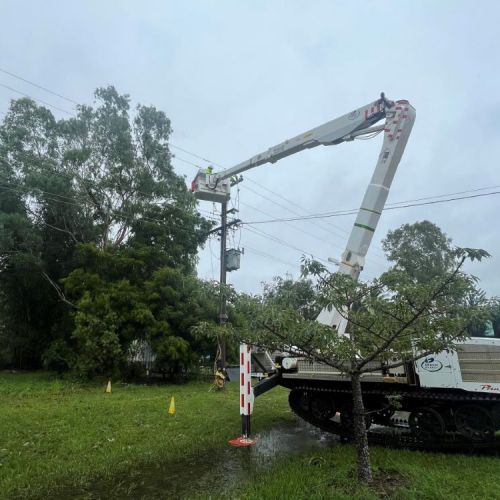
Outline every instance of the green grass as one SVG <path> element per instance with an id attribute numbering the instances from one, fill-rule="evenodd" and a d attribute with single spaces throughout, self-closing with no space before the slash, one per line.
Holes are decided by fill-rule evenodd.
<path id="1" fill-rule="evenodd" d="M 428 453 L 404 450 L 391 450 L 372 446 L 371 455 L 375 481 L 372 488 L 361 487 L 357 484 L 354 466 L 355 454 L 352 446 L 340 445 L 333 448 L 294 457 L 277 463 L 269 474 L 258 476 L 241 491 L 239 497 L 247 499 L 271 499 L 286 498 L 310 500 L 331 499 L 340 500 L 390 498 L 401 500 L 454 498 L 459 499 L 500 499 L 500 460 L 496 457 L 484 457 L 453 454 Z"/>
<path id="2" fill-rule="evenodd" d="M 498 457 L 429 453 L 372 448 L 372 459 L 376 480 L 372 488 L 360 487 L 355 478 L 354 451 L 351 446 L 339 444 L 313 452 L 292 455 L 281 453 L 282 457 L 256 468 L 249 462 L 250 479 L 236 490 L 234 480 L 229 489 L 219 487 L 217 476 L 203 489 L 173 495 L 166 472 L 175 476 L 176 471 L 194 479 L 205 473 L 198 464 L 210 462 L 217 473 L 217 460 L 231 460 L 236 456 L 246 468 L 245 457 L 250 457 L 254 450 L 234 450 L 227 445 L 227 440 L 235 436 L 239 428 L 237 384 L 229 384 L 225 392 L 208 393 L 209 383 L 197 383 L 175 386 L 151 386 L 114 384 L 112 395 L 104 394 L 105 383 L 83 385 L 55 379 L 48 374 L 0 374 L 0 499 L 35 498 L 165 498 L 173 496 L 212 498 L 279 499 L 372 499 L 376 498 L 415 499 L 464 498 L 469 499 L 500 498 L 500 463 Z M 258 399 L 252 429 L 257 432 L 295 421 L 287 407 L 287 391 L 277 388 Z M 177 414 L 168 416 L 168 403 L 173 394 L 176 399 Z"/>
<path id="3" fill-rule="evenodd" d="M 112 394 L 104 394 L 105 384 L 84 386 L 51 378 L 48 374 L 0 374 L 0 498 L 44 498 L 70 488 L 76 491 L 85 490 L 94 480 L 122 475 L 128 470 L 166 461 L 178 462 L 194 454 L 227 446 L 227 440 L 235 436 L 240 427 L 238 405 L 237 384 L 229 384 L 226 391 L 208 393 L 209 383 L 199 383 L 171 386 L 114 385 Z M 287 392 L 283 390 L 270 395 L 274 404 L 266 405 L 267 410 L 254 418 L 255 432 L 292 417 L 286 407 Z M 174 417 L 167 413 L 171 395 L 175 396 L 177 413 Z"/>

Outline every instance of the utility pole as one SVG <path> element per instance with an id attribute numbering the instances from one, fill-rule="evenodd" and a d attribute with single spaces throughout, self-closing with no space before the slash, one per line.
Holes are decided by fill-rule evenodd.
<path id="1" fill-rule="evenodd" d="M 224 326 L 228 320 L 226 309 L 226 292 L 225 288 L 226 282 L 226 252 L 227 230 L 227 201 L 224 201 L 221 205 L 221 222 L 220 235 L 221 239 L 220 254 L 220 298 L 219 321 L 220 325 Z M 225 338 L 222 334 L 219 338 L 220 358 L 221 367 L 224 371 L 226 367 L 226 345 Z"/>
<path id="2" fill-rule="evenodd" d="M 226 275 L 227 271 L 226 258 L 227 230 L 229 227 L 234 226 L 242 221 L 238 219 L 235 219 L 229 223 L 227 223 L 227 216 L 228 212 L 227 207 L 227 201 L 223 201 L 221 204 L 221 227 L 211 231 L 212 232 L 220 229 L 221 244 L 220 249 L 220 298 L 219 323 L 222 327 L 226 324 L 228 319 L 226 307 L 226 292 L 225 288 L 226 284 Z M 218 339 L 220 348 L 220 358 L 221 368 L 225 371 L 226 365 L 226 342 L 225 338 L 222 334 Z M 242 176 L 232 178 L 230 183 L 231 187 L 239 183 L 243 180 Z M 230 213 L 234 213 L 238 211 L 234 208 L 228 211 Z"/>

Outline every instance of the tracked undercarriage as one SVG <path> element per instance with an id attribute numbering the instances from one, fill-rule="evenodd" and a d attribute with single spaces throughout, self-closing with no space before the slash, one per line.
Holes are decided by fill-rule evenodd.
<path id="1" fill-rule="evenodd" d="M 374 383 L 370 388 L 365 387 L 363 391 L 367 425 L 370 440 L 375 443 L 418 448 L 488 447 L 497 445 L 499 441 L 496 437 L 496 433 L 500 428 L 500 397 L 488 394 L 469 394 L 462 391 L 455 392 L 414 389 L 396 391 Z M 297 415 L 313 425 L 325 431 L 337 434 L 344 440 L 352 440 L 352 393 L 349 383 L 333 384 L 309 383 L 290 383 L 282 380 L 282 384 L 290 388 L 289 402 L 292 409 Z"/>

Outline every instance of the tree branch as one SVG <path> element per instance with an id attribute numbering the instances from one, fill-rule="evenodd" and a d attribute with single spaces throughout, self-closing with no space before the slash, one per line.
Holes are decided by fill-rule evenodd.
<path id="1" fill-rule="evenodd" d="M 311 348 L 303 345 L 297 344 L 297 347 L 312 359 L 319 361 L 339 370 L 343 372 L 348 372 L 343 365 L 336 362 L 319 354 Z M 283 335 L 279 333 L 274 329 L 263 323 L 263 327 L 282 341 L 289 342 L 289 340 Z"/>
<path id="2" fill-rule="evenodd" d="M 373 360 L 383 352 L 396 340 L 399 335 L 416 321 L 425 311 L 429 306 L 455 278 L 463 264 L 465 260 L 463 256 L 461 260 L 451 275 L 434 291 L 429 299 L 416 311 L 412 317 L 408 320 L 398 329 L 376 350 L 358 364 L 358 369 L 360 369 L 368 363 Z"/>
<path id="3" fill-rule="evenodd" d="M 56 291 L 58 296 L 62 302 L 66 303 L 66 304 L 75 309 L 79 309 L 78 307 L 67 299 L 61 289 L 54 280 L 51 279 L 46 272 L 42 270 L 41 273 L 42 275 Z"/>

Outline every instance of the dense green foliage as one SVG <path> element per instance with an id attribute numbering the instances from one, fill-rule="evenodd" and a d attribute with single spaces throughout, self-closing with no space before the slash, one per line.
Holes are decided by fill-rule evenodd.
<path id="1" fill-rule="evenodd" d="M 307 320 L 314 320 L 320 312 L 320 306 L 317 301 L 314 285 L 311 279 L 303 279 L 295 280 L 288 278 L 275 277 L 273 281 L 264 285 L 263 296 L 264 301 L 268 304 L 272 304 L 278 307 L 290 308 L 296 311 L 303 318 Z"/>
<path id="2" fill-rule="evenodd" d="M 181 371 L 214 348 L 194 341 L 190 333 L 191 325 L 200 320 L 216 320 L 215 295 L 207 290 L 211 285 L 198 282 L 194 272 L 197 250 L 206 238 L 210 224 L 197 213 L 194 197 L 187 190 L 185 180 L 173 171 L 168 144 L 171 123 L 162 111 L 140 105 L 130 111 L 128 96 L 119 95 L 112 86 L 95 91 L 95 107 L 79 106 L 75 117 L 57 121 L 50 111 L 28 99 L 13 101 L 0 129 L 0 358 L 0 364 L 21 368 L 50 367 L 60 371 L 72 369 L 82 376 L 122 373 L 131 343 L 148 341 L 157 352 L 156 367 L 171 372 Z"/>
<path id="3" fill-rule="evenodd" d="M 429 221 L 425 220 L 411 224 L 404 224 L 400 227 L 388 233 L 382 242 L 383 248 L 389 261 L 393 263 L 393 268 L 404 273 L 411 278 L 419 282 L 424 282 L 441 276 L 452 269 L 455 261 L 455 254 L 451 239 L 446 236 L 439 227 Z"/>

